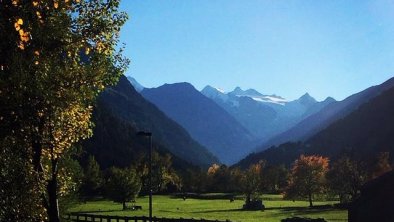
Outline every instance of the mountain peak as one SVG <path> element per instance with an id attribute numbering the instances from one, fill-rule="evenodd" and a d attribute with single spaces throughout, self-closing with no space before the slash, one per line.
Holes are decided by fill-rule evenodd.
<path id="1" fill-rule="evenodd" d="M 333 97 L 328 97 L 322 102 L 331 102 L 329 103 L 333 102 L 337 102 L 336 101 Z"/>
<path id="2" fill-rule="evenodd" d="M 311 99 L 315 100 L 307 91 L 306 93 L 302 95 L 299 99 L 302 99 L 300 100 L 305 99 Z"/>
<path id="3" fill-rule="evenodd" d="M 205 96 L 209 98 L 219 98 L 224 101 L 226 101 L 228 99 L 228 95 L 224 93 L 226 92 L 225 91 L 221 89 L 207 85 L 207 86 L 202 89 L 204 90 L 201 90 L 201 93 Z"/>
<path id="4" fill-rule="evenodd" d="M 308 92 L 306 93 L 298 99 L 299 102 L 304 105 L 309 105 L 313 104 L 317 102 L 316 99 L 311 96 L 310 95 Z"/>
<path id="5" fill-rule="evenodd" d="M 215 92 L 225 94 L 225 91 L 223 89 L 211 86 L 212 85 L 208 85 L 204 87 L 201 91 L 202 92 Z"/>
<path id="6" fill-rule="evenodd" d="M 128 81 L 130 82 L 137 92 L 141 92 L 145 87 L 140 84 L 140 83 L 136 81 L 136 79 L 130 76 L 127 76 Z"/>
<path id="7" fill-rule="evenodd" d="M 250 96 L 248 97 L 255 96 L 263 96 L 262 94 L 257 91 L 258 90 L 252 89 L 242 90 L 241 87 L 238 86 L 231 92 L 230 93 L 236 96 Z"/>
<path id="8" fill-rule="evenodd" d="M 310 94 L 307 92 L 300 97 L 302 98 L 311 98 Z"/>
<path id="9" fill-rule="evenodd" d="M 244 91 L 240 88 L 242 87 L 237 86 L 232 92 L 233 93 L 243 93 Z"/>

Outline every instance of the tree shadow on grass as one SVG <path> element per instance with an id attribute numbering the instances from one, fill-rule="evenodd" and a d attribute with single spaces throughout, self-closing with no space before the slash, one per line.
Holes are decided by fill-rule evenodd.
<path id="1" fill-rule="evenodd" d="M 123 212 L 134 211 L 132 210 L 88 210 L 84 211 L 79 211 L 73 212 L 71 213 L 78 214 L 82 214 L 97 213 L 103 213 L 118 212 Z"/>
<path id="2" fill-rule="evenodd" d="M 269 210 L 279 210 L 278 212 L 274 212 L 270 213 L 271 216 L 278 217 L 300 216 L 304 216 L 303 215 L 307 216 L 317 214 L 324 214 L 331 211 L 340 210 L 344 210 L 342 209 L 336 208 L 331 206 L 331 207 L 320 206 L 315 208 L 313 206 L 312 208 L 306 207 L 291 207 L 279 208 L 277 207 L 273 208 L 269 208 Z M 345 221 L 347 220 L 342 219 L 336 219 L 330 218 L 330 220 Z"/>
<path id="3" fill-rule="evenodd" d="M 280 210 L 280 212 L 276 214 L 286 214 L 286 215 L 292 212 L 296 213 L 305 214 L 310 214 L 326 212 L 327 211 L 338 210 L 338 208 L 333 207 L 330 205 L 321 205 L 323 206 L 311 207 L 313 208 L 307 207 L 268 207 L 263 210 L 247 210 L 240 208 L 235 209 L 215 210 L 194 211 L 193 213 L 210 213 L 231 212 L 238 212 L 259 211 L 267 211 Z"/>
<path id="4" fill-rule="evenodd" d="M 236 208 L 238 209 L 233 209 L 217 210 L 210 210 L 196 211 L 190 212 L 193 213 L 216 213 L 231 212 L 235 212 L 248 211 L 246 210 L 240 209 Z"/>

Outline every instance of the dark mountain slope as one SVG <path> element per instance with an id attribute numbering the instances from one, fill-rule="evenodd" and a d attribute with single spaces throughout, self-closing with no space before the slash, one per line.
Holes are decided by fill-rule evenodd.
<path id="1" fill-rule="evenodd" d="M 377 152 L 386 151 L 394 152 L 394 88 L 391 88 L 362 106 L 344 118 L 337 121 L 324 130 L 318 133 L 306 142 L 313 148 L 313 151 L 324 155 L 333 156 L 344 150 L 348 150 L 353 151 L 353 154 L 360 157 L 364 157 L 369 155 L 373 155 Z"/>
<path id="2" fill-rule="evenodd" d="M 223 162 L 227 164 L 232 163 L 240 159 L 250 152 L 253 146 L 252 143 L 253 138 L 247 130 L 228 113 L 214 102 L 203 95 L 191 85 L 187 83 L 179 83 L 175 84 L 166 84 L 160 87 L 151 89 L 144 89 L 141 94 L 147 99 L 156 105 L 171 118 L 187 129 L 192 137 L 205 146 Z"/>
<path id="3" fill-rule="evenodd" d="M 123 167 L 128 167 L 140 158 L 147 155 L 149 145 L 146 139 L 136 136 L 137 130 L 128 122 L 120 119 L 112 112 L 109 109 L 105 104 L 99 101 L 95 109 L 93 120 L 95 123 L 94 133 L 93 137 L 87 140 L 82 143 L 85 152 L 85 156 L 90 155 L 94 155 L 101 168 L 105 169 L 112 166 Z M 169 153 L 172 157 L 173 163 L 173 167 L 179 172 L 195 167 L 188 162 L 174 155 L 165 147 L 158 143 L 154 142 L 153 145 L 154 149 L 161 154 Z"/>
<path id="4" fill-rule="evenodd" d="M 319 132 L 305 142 L 291 143 L 286 143 L 276 147 L 272 147 L 262 152 L 249 155 L 249 156 L 237 164 L 244 167 L 256 162 L 261 159 L 265 159 L 273 163 L 282 163 L 289 164 L 301 154 L 317 154 L 327 156 L 334 158 L 343 153 L 349 153 L 355 158 L 365 159 L 375 155 L 380 152 L 388 151 L 394 155 L 394 87 L 367 102 L 345 117 L 336 121 L 325 129 Z"/>
<path id="5" fill-rule="evenodd" d="M 115 161 L 125 157 L 131 153 L 126 150 L 133 146 L 133 141 L 139 141 L 135 137 L 135 131 L 142 130 L 147 130 L 153 132 L 153 140 L 162 147 L 164 147 L 174 155 L 184 160 L 199 166 L 207 166 L 212 163 L 219 161 L 205 148 L 192 139 L 186 130 L 170 119 L 155 106 L 146 100 L 138 93 L 134 89 L 125 77 L 121 77 L 117 85 L 104 91 L 99 97 L 96 115 L 96 120 L 99 120 L 94 131 L 94 136 L 86 143 L 99 155 L 98 149 L 110 149 L 114 157 L 109 161 Z M 124 145 L 126 144 L 130 144 L 129 147 Z"/>
<path id="6" fill-rule="evenodd" d="M 392 78 L 380 85 L 374 86 L 367 89 L 359 93 L 353 95 L 349 97 L 342 101 L 337 102 L 333 102 L 328 105 L 315 114 L 311 115 L 305 119 L 289 130 L 277 136 L 260 146 L 257 150 L 261 151 L 273 145 L 277 145 L 285 142 L 292 141 L 304 141 L 306 140 L 318 132 L 329 126 L 332 123 L 339 119 L 344 117 L 349 114 L 356 109 L 361 105 L 367 102 L 371 99 L 375 97 L 394 86 L 394 78 Z"/>

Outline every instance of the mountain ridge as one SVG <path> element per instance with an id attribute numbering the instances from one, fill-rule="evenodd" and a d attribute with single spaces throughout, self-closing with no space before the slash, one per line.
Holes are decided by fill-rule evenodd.
<path id="1" fill-rule="evenodd" d="M 108 112 L 123 124 L 129 128 L 135 129 L 133 131 L 142 130 L 152 131 L 154 143 L 159 144 L 174 155 L 179 158 L 198 166 L 208 166 L 219 161 L 204 147 L 191 138 L 188 132 L 174 121 L 169 118 L 153 104 L 149 102 L 140 95 L 123 75 L 117 84 L 107 89 L 101 93 L 98 99 L 98 104 L 108 110 Z M 124 148 L 116 146 L 118 140 L 125 141 L 124 137 L 116 138 L 117 134 L 107 138 L 115 145 L 109 145 L 112 143 L 105 143 L 109 147 L 105 147 L 99 142 L 94 144 L 102 149 L 118 149 L 120 153 L 124 149 L 132 149 L 131 144 Z M 106 131 L 111 130 L 110 126 Z M 127 135 L 118 135 L 122 137 Z M 132 137 L 135 135 L 128 135 Z"/>
<path id="2" fill-rule="evenodd" d="M 363 98 L 364 102 L 351 111 L 351 112 L 336 120 L 323 129 L 315 133 L 304 141 L 289 141 L 249 155 L 234 166 L 246 167 L 262 159 L 268 160 L 273 164 L 290 164 L 302 154 L 309 155 L 314 154 L 327 156 L 334 159 L 344 153 L 349 155 L 354 158 L 367 160 L 381 152 L 394 152 L 394 137 L 392 136 L 394 131 L 394 101 L 394 83 L 392 78 L 379 85 L 374 86 L 350 96 L 353 105 L 361 103 L 353 98 Z"/>
<path id="3" fill-rule="evenodd" d="M 282 97 L 275 95 L 265 95 L 253 89 L 243 90 L 239 87 L 237 87 L 232 91 L 227 93 L 218 90 L 214 87 L 208 85 L 200 92 L 211 99 L 233 116 L 236 119 L 255 136 L 260 143 L 264 143 L 272 137 L 285 131 L 293 126 L 304 118 L 318 111 L 333 101 L 329 99 L 321 102 L 317 101 L 307 93 L 306 93 L 298 99 L 292 101 L 288 101 Z"/>
<path id="4" fill-rule="evenodd" d="M 156 88 L 144 89 L 141 93 L 143 96 L 158 107 L 171 118 L 187 129 L 191 136 L 205 146 L 226 164 L 232 163 L 247 155 L 255 145 L 254 138 L 246 128 L 245 128 L 225 110 L 210 99 L 204 96 L 189 83 L 184 83 L 165 84 Z"/>
<path id="5" fill-rule="evenodd" d="M 375 97 L 385 90 L 386 90 L 394 86 L 394 78 L 392 78 L 378 85 L 372 86 L 364 90 L 354 94 L 348 97 L 341 101 L 333 102 L 329 104 L 325 107 L 319 111 L 307 117 L 296 125 L 290 129 L 276 136 L 260 146 L 257 151 L 263 150 L 273 145 L 278 145 L 285 142 L 292 141 L 302 141 L 313 135 L 313 133 L 323 129 L 333 122 L 345 116 L 356 109 L 362 104 Z"/>

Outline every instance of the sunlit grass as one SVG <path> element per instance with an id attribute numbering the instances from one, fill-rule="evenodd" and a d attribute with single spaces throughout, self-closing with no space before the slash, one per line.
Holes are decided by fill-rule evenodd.
<path id="1" fill-rule="evenodd" d="M 263 197 L 266 210 L 262 211 L 247 211 L 241 210 L 244 201 L 238 199 L 233 202 L 224 199 L 218 200 L 187 199 L 173 198 L 169 196 L 153 196 L 153 215 L 157 217 L 180 218 L 199 218 L 238 221 L 279 221 L 285 218 L 297 216 L 302 217 L 319 218 L 323 218 L 329 221 L 347 221 L 347 211 L 338 209 L 310 209 L 308 201 L 296 201 L 282 200 L 280 195 L 264 195 Z M 135 216 L 148 216 L 148 197 L 139 197 L 137 201 L 136 205 L 141 205 L 143 210 L 133 211 L 129 210 L 123 211 L 121 204 L 110 202 L 112 201 L 93 201 L 80 204 L 70 210 L 73 212 L 81 212 L 108 215 Z M 316 206 L 337 203 L 334 201 L 321 201 L 313 203 Z"/>

